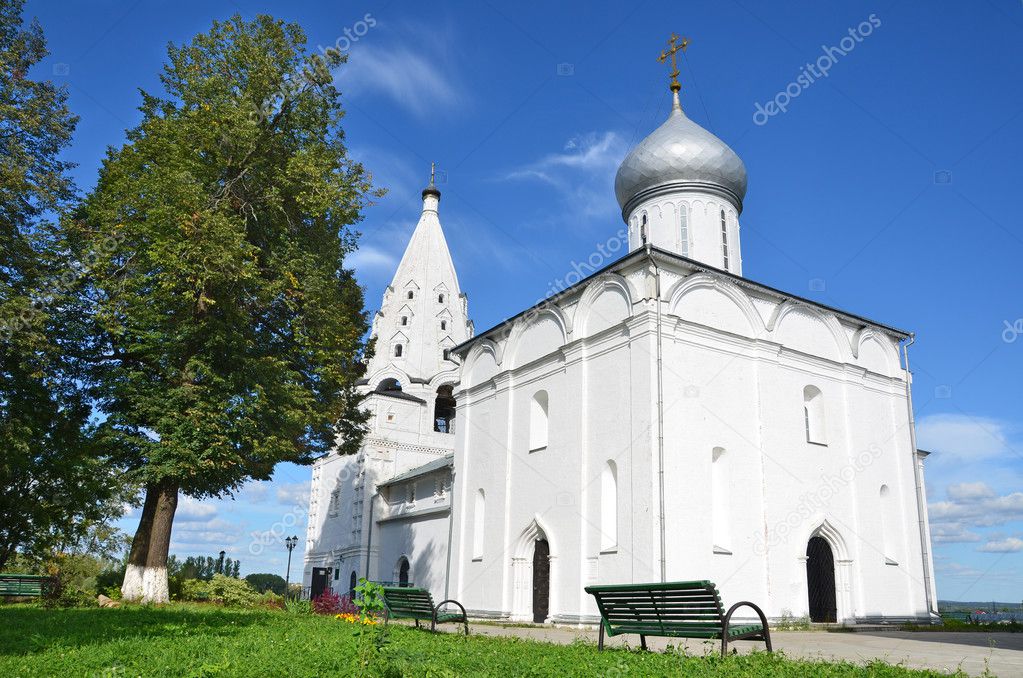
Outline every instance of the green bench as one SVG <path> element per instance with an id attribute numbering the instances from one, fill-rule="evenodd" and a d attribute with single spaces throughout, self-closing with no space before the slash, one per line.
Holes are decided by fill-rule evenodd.
<path id="1" fill-rule="evenodd" d="M 604 635 L 639 634 L 644 651 L 646 647 L 646 636 L 710 639 L 720 639 L 722 656 L 726 654 L 729 642 L 742 639 L 764 640 L 768 652 L 773 651 L 767 621 L 762 609 L 752 603 L 744 601 L 735 604 L 725 612 L 715 585 L 709 581 L 587 586 L 584 590 L 595 597 L 601 618 L 598 648 L 603 650 Z M 746 605 L 756 611 L 760 619 L 760 624 L 732 625 L 730 620 L 736 609 Z"/>
<path id="2" fill-rule="evenodd" d="M 0 597 L 41 597 L 53 578 L 43 575 L 12 574 L 0 574 Z"/>
<path id="3" fill-rule="evenodd" d="M 468 635 L 469 631 L 466 610 L 460 603 L 454 600 L 446 600 L 434 606 L 432 595 L 428 590 L 422 588 L 402 587 L 384 587 L 383 592 L 385 608 L 385 625 L 391 618 L 400 619 L 413 619 L 418 628 L 420 620 L 431 620 L 431 631 L 436 631 L 437 623 L 460 622 L 464 624 L 465 634 Z M 461 612 L 444 612 L 440 609 L 449 602 L 459 607 Z"/>

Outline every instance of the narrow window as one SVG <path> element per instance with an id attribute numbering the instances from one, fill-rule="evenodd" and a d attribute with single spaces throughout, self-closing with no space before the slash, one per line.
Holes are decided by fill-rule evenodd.
<path id="1" fill-rule="evenodd" d="M 681 204 L 679 209 L 680 217 L 680 251 L 682 255 L 688 257 L 689 255 L 689 243 L 688 220 L 688 208 L 686 204 Z"/>
<path id="2" fill-rule="evenodd" d="M 414 481 L 407 486 L 407 494 L 406 501 L 410 504 L 414 504 L 416 499 L 416 485 Z"/>
<path id="3" fill-rule="evenodd" d="M 438 302 L 440 303 L 444 303 L 444 294 L 442 293 L 438 295 Z"/>
<path id="4" fill-rule="evenodd" d="M 446 330 L 447 325 L 446 321 L 442 320 L 440 324 L 441 331 Z"/>
<path id="5" fill-rule="evenodd" d="M 483 556 L 485 516 L 485 495 L 484 491 L 481 487 L 476 494 L 474 507 L 473 548 L 473 560 L 481 560 Z"/>
<path id="6" fill-rule="evenodd" d="M 711 472 L 712 539 L 715 553 L 730 553 L 728 546 L 730 539 L 730 506 L 729 487 L 730 483 L 728 461 L 728 456 L 724 448 L 716 447 L 712 449 Z"/>
<path id="7" fill-rule="evenodd" d="M 729 255 L 728 240 L 726 216 L 725 211 L 720 210 L 722 246 L 723 260 L 723 268 L 727 270 L 729 267 Z"/>
<path id="8" fill-rule="evenodd" d="M 407 326 L 408 322 L 408 320 L 407 316 L 402 316 L 401 319 L 401 325 L 403 326 Z"/>
<path id="9" fill-rule="evenodd" d="M 803 391 L 804 403 L 804 417 L 806 437 L 807 442 L 820 445 L 827 445 L 826 432 L 826 423 L 823 396 L 821 390 L 814 386 L 806 386 Z"/>
<path id="10" fill-rule="evenodd" d="M 894 550 L 895 542 L 895 538 L 893 534 L 893 519 L 890 513 L 892 510 L 891 494 L 890 489 L 887 484 L 882 484 L 879 493 L 879 507 L 882 537 L 883 556 L 886 564 L 897 565 L 897 561 Z"/>
<path id="11" fill-rule="evenodd" d="M 400 344 L 396 344 L 394 348 L 394 356 L 397 357 L 401 357 L 403 352 L 403 346 Z"/>
<path id="12" fill-rule="evenodd" d="M 548 444 L 548 392 L 540 390 L 536 393 L 531 401 L 530 408 L 529 451 L 534 452 L 545 449 Z"/>
<path id="13" fill-rule="evenodd" d="M 442 360 L 447 361 L 451 360 L 450 359 L 450 349 L 443 349 L 442 352 Z"/>
<path id="14" fill-rule="evenodd" d="M 645 244 L 647 240 L 647 215 L 645 212 L 641 217 L 640 235 L 642 243 Z"/>
<path id="15" fill-rule="evenodd" d="M 601 552 L 613 551 L 617 550 L 618 522 L 618 502 L 617 471 L 615 463 L 609 460 L 604 467 L 601 477 Z"/>
<path id="16" fill-rule="evenodd" d="M 410 290 L 407 294 L 407 298 L 410 299 L 410 300 L 414 298 L 414 291 Z"/>
<path id="17" fill-rule="evenodd" d="M 357 573 L 353 570 L 350 575 L 349 584 L 349 590 L 348 594 L 350 599 L 355 597 L 355 591 L 357 584 Z"/>

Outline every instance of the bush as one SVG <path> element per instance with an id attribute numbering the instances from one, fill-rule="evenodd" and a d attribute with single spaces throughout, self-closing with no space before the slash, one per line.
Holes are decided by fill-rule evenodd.
<path id="1" fill-rule="evenodd" d="M 257 592 L 263 593 L 269 591 L 282 596 L 285 594 L 286 584 L 285 579 L 276 574 L 264 573 L 254 573 L 246 576 L 244 580 L 250 584 Z"/>
<path id="2" fill-rule="evenodd" d="M 260 605 L 270 609 L 283 610 L 285 609 L 285 601 L 283 596 L 277 594 L 272 591 L 267 591 L 260 595 L 259 603 Z"/>
<path id="3" fill-rule="evenodd" d="M 335 593 L 327 591 L 312 600 L 312 611 L 318 614 L 332 615 L 341 613 L 342 608 L 341 601 L 341 597 Z"/>
<path id="4" fill-rule="evenodd" d="M 74 585 L 66 585 L 57 581 L 44 589 L 43 606 L 50 608 L 78 608 L 97 607 L 98 603 L 94 595 Z"/>
<path id="5" fill-rule="evenodd" d="M 291 614 L 308 615 L 312 614 L 312 606 L 311 601 L 298 598 L 290 598 L 285 601 L 285 610 Z"/>
<path id="6" fill-rule="evenodd" d="M 262 598 L 246 581 L 218 574 L 209 581 L 204 581 L 196 579 L 189 579 L 182 582 L 181 598 L 185 600 L 200 602 L 210 602 L 231 607 L 252 607 L 258 605 L 262 602 Z"/>

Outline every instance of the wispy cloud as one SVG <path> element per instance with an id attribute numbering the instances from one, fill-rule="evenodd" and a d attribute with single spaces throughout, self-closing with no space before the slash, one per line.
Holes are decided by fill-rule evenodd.
<path id="1" fill-rule="evenodd" d="M 342 67 L 334 81 L 342 93 L 357 97 L 368 94 L 384 96 L 418 117 L 425 118 L 431 115 L 465 109 L 471 100 L 458 73 L 458 60 L 451 50 L 454 41 L 444 38 L 442 31 L 429 38 L 424 38 L 422 29 L 397 30 L 398 34 L 414 33 L 414 40 L 403 41 L 383 33 L 371 40 L 366 39 L 354 46 L 350 53 L 348 63 Z"/>
<path id="2" fill-rule="evenodd" d="M 534 162 L 515 168 L 503 176 L 502 180 L 540 181 L 557 190 L 563 200 L 571 203 L 573 214 L 584 216 L 604 216 L 614 214 L 612 189 L 614 173 L 627 151 L 627 144 L 623 137 L 614 131 L 586 133 L 569 139 L 560 150 L 546 155 Z"/>
<path id="3" fill-rule="evenodd" d="M 280 484 L 276 486 L 276 497 L 278 502 L 285 505 L 296 505 L 304 508 L 308 505 L 309 499 L 310 487 L 309 483 L 296 482 Z"/>
<path id="4" fill-rule="evenodd" d="M 364 273 L 368 271 L 383 271 L 389 273 L 393 272 L 397 266 L 398 260 L 394 253 L 372 245 L 363 244 L 347 258 L 346 264 L 355 269 L 357 273 Z"/>

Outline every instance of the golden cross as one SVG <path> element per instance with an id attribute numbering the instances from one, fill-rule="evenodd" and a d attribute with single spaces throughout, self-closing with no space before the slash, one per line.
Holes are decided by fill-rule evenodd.
<path id="1" fill-rule="evenodd" d="M 669 48 L 661 53 L 658 59 L 662 64 L 670 58 L 671 62 L 671 70 L 670 75 L 672 79 L 670 89 L 675 92 L 680 91 L 681 87 L 678 81 L 679 70 L 677 65 L 676 54 L 680 51 L 684 52 L 689 44 L 689 39 L 682 36 L 680 44 L 676 44 L 679 39 L 678 34 L 672 33 L 669 42 Z"/>

